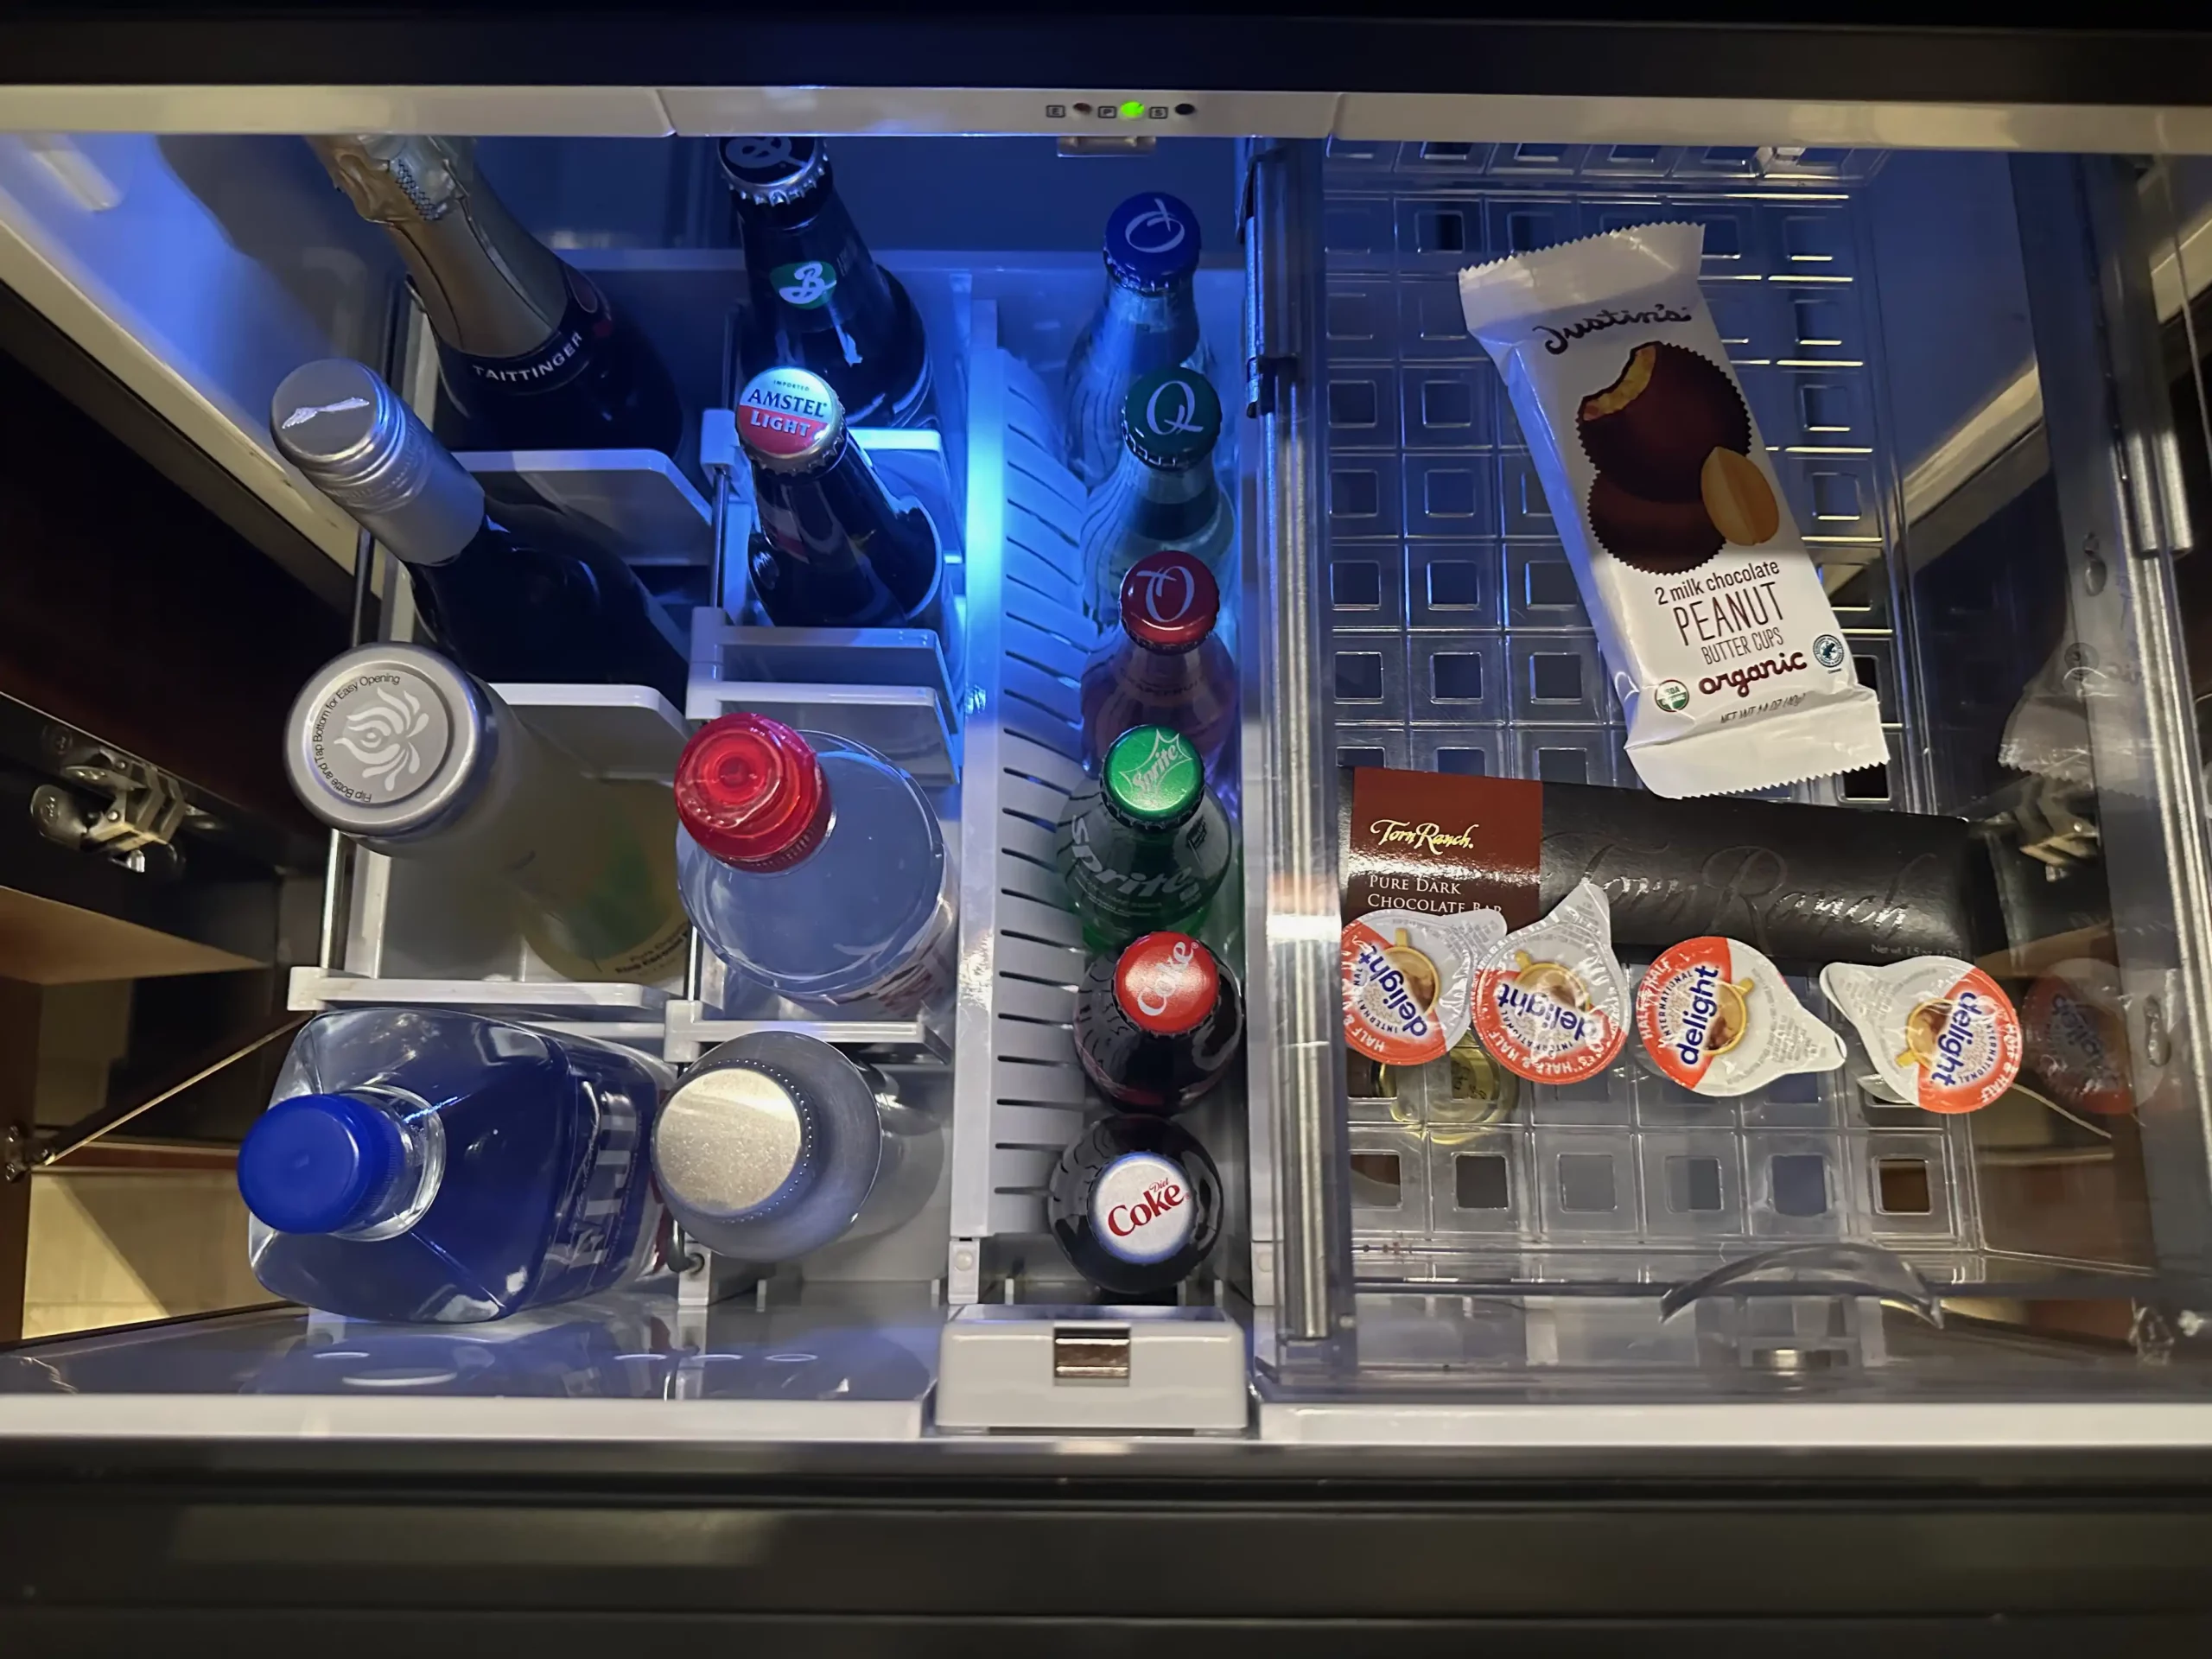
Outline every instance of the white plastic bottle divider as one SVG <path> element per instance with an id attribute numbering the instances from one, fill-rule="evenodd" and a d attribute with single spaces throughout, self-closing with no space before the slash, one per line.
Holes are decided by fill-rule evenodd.
<path id="1" fill-rule="evenodd" d="M 369 1005 L 446 1006 L 581 1031 L 658 1053 L 663 1046 L 664 1006 L 681 986 L 570 980 L 543 963 L 521 937 L 512 908 L 501 893 L 447 870 L 356 848 L 347 937 L 338 971 L 299 966 L 291 970 L 288 1006 L 301 1012 Z M 668 786 L 689 730 L 666 698 L 646 688 L 598 684 L 499 683 L 493 689 L 537 734 L 572 756 L 589 777 Z"/>
<path id="2" fill-rule="evenodd" d="M 1083 1122 L 1088 1096 L 1072 1039 L 1075 993 L 1085 961 L 1078 929 L 1054 863 L 1054 830 L 1068 795 L 1082 783 L 1077 684 L 1095 630 L 1080 611 L 1082 487 L 1060 461 L 1052 398 L 1034 373 L 997 345 L 997 307 L 979 300 L 971 318 L 968 596 L 970 709 L 964 728 L 961 986 L 955 1048 L 954 1164 L 948 1300 L 962 1305 L 979 1299 L 984 1237 L 1045 1231 L 1043 1194 L 1047 1172 Z"/>
<path id="3" fill-rule="evenodd" d="M 665 455 L 650 449 L 566 449 L 554 450 L 460 452 L 456 457 L 484 486 L 492 503 L 518 500 L 536 503 L 601 527 L 607 539 L 632 565 L 705 567 L 714 553 L 713 509 L 682 471 Z"/>
<path id="4" fill-rule="evenodd" d="M 760 714 L 799 729 L 830 733 L 861 742 L 902 766 L 931 792 L 957 872 L 962 847 L 961 797 L 952 691 L 936 636 L 925 631 L 779 628 L 733 625 L 723 613 L 703 607 L 693 613 L 692 677 L 687 693 L 687 715 L 700 723 L 738 709 Z M 728 972 L 709 952 L 698 1001 L 672 1000 L 665 1007 L 665 1058 L 684 1064 L 718 1044 L 760 1029 L 796 1030 L 884 1062 L 949 1058 L 952 1034 L 934 1012 L 903 1020 L 864 1001 L 830 1009 L 794 1003 Z"/>

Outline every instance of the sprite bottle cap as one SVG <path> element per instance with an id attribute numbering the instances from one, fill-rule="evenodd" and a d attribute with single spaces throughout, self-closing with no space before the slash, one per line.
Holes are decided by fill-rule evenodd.
<path id="1" fill-rule="evenodd" d="M 1174 468 L 1189 467 L 1211 454 L 1219 437 L 1222 421 L 1221 402 L 1205 374 L 1179 365 L 1145 375 L 1134 383 L 1123 404 L 1123 426 L 1127 445 L 1140 459 L 1154 466 Z"/>
<path id="2" fill-rule="evenodd" d="M 1155 826 L 1173 824 L 1189 815 L 1203 795 L 1205 780 L 1203 763 L 1192 745 L 1183 735 L 1165 726 L 1146 726 L 1126 731 L 1109 749 L 1103 769 L 1104 791 L 1110 806 L 1135 823 Z"/>

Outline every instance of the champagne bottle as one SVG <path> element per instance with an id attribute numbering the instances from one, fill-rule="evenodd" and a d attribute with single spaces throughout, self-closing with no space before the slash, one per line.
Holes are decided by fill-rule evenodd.
<path id="1" fill-rule="evenodd" d="M 489 517 L 482 487 L 373 372 L 360 363 L 333 359 L 307 364 L 285 378 L 274 398 L 270 423 L 276 447 L 319 489 L 366 528 L 406 567 L 420 608 L 442 646 L 468 671 L 487 680 L 607 683 L 651 686 L 681 708 L 689 670 L 674 627 L 624 560 L 555 512 L 502 505 Z"/>
<path id="2" fill-rule="evenodd" d="M 308 141 L 362 217 L 386 229 L 406 265 L 412 288 L 436 339 L 443 385 L 469 428 L 464 447 L 480 448 L 652 448 L 676 459 L 683 442 L 685 419 L 667 369 L 633 326 L 615 315 L 598 288 L 524 230 L 477 173 L 470 140 L 418 135 L 315 137 Z"/>

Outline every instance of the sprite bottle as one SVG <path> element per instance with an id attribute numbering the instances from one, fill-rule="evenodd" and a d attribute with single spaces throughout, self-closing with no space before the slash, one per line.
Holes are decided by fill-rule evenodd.
<path id="1" fill-rule="evenodd" d="M 1141 726 L 1123 733 L 1108 749 L 1098 779 L 1071 796 L 1058 828 L 1056 857 L 1089 947 L 1095 951 L 1116 950 L 1140 936 L 1160 931 L 1193 932 L 1227 874 L 1233 849 L 1229 818 L 1206 784 L 1204 763 L 1188 738 L 1164 726 Z"/>

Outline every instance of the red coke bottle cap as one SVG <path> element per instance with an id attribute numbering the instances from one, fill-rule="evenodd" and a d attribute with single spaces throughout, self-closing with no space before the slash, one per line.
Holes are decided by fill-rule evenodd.
<path id="1" fill-rule="evenodd" d="M 1199 941 L 1180 933 L 1163 931 L 1145 935 L 1125 948 L 1118 960 L 1114 982 L 1116 1000 L 1128 1017 L 1143 1031 L 1162 1036 L 1176 1035 L 1195 1027 L 1214 1010 L 1219 996 L 1219 969 L 1211 950 Z"/>
<path id="2" fill-rule="evenodd" d="M 1126 575 L 1119 594 L 1122 628 L 1132 639 L 1157 649 L 1180 650 L 1198 645 L 1215 627 L 1219 607 L 1219 588 L 1210 569 L 1195 556 L 1181 551 L 1161 551 L 1141 559 Z"/>
<path id="3" fill-rule="evenodd" d="M 738 712 L 721 716 L 693 735 L 679 760 L 674 782 L 675 804 L 684 828 L 704 850 L 729 865 L 751 871 L 772 873 L 799 862 L 815 849 L 826 834 L 830 813 L 830 799 L 819 760 L 798 731 L 754 713 Z"/>

